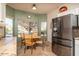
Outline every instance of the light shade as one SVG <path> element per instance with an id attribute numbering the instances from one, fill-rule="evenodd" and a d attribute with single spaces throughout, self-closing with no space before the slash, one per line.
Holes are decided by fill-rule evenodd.
<path id="1" fill-rule="evenodd" d="M 37 9 L 35 4 L 34 3 L 32 9 L 35 10 Z"/>
<path id="2" fill-rule="evenodd" d="M 28 16 L 28 18 L 31 18 L 31 16 Z"/>
<path id="3" fill-rule="evenodd" d="M 30 14 L 28 17 L 27 15 L 27 19 L 31 19 L 31 18 Z"/>

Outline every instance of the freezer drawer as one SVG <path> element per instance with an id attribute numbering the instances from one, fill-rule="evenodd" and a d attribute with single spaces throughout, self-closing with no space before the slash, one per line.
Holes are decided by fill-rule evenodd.
<path id="1" fill-rule="evenodd" d="M 73 55 L 73 51 L 72 48 L 59 45 L 57 46 L 60 46 L 61 50 L 59 51 L 61 51 L 60 56 L 72 56 Z"/>
<path id="2" fill-rule="evenodd" d="M 59 56 L 73 56 L 73 51 L 72 47 L 66 47 L 58 44 L 54 44 L 52 49 L 55 54 Z"/>

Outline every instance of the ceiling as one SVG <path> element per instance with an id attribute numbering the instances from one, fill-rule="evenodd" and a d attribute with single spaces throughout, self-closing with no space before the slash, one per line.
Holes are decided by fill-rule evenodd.
<path id="1" fill-rule="evenodd" d="M 61 5 L 63 4 L 61 3 L 36 3 L 37 10 L 36 8 L 36 10 L 32 10 L 32 7 L 33 3 L 8 3 L 7 5 L 15 9 L 16 9 L 29 12 L 42 14 L 46 14 L 51 11 L 56 9 L 57 8 Z"/>

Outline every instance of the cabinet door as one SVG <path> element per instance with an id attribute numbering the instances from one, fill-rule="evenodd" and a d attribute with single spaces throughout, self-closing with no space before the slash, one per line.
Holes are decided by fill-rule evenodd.
<path id="1" fill-rule="evenodd" d="M 77 26 L 77 16 L 73 16 L 72 19 L 72 26 L 75 27 Z"/>
<path id="2" fill-rule="evenodd" d="M 78 17 L 78 27 L 79 25 L 79 15 Z"/>

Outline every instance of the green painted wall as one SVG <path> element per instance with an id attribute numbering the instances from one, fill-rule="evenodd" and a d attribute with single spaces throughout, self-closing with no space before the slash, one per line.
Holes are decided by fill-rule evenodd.
<path id="1" fill-rule="evenodd" d="M 6 6 L 6 17 L 9 18 L 13 18 L 14 20 L 14 9 L 8 6 Z"/>
<path id="2" fill-rule="evenodd" d="M 40 28 L 41 22 L 46 21 L 47 21 L 47 17 L 46 14 L 38 14 L 27 12 L 22 11 L 18 10 L 16 10 L 8 6 L 6 6 L 6 17 L 14 19 L 13 20 L 13 35 L 16 36 L 18 32 L 18 28 L 17 24 L 18 26 L 18 21 L 21 20 L 27 19 L 27 16 L 31 15 L 29 16 L 31 16 L 31 20 L 38 22 L 38 28 L 39 34 L 40 36 L 40 31 L 41 29 Z"/>

